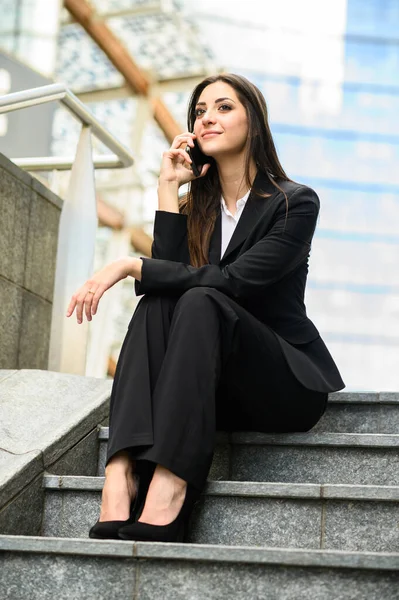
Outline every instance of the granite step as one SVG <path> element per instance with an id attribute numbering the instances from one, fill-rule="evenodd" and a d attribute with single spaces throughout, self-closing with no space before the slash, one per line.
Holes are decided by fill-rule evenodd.
<path id="1" fill-rule="evenodd" d="M 311 431 L 321 433 L 370 433 L 393 434 L 399 433 L 399 393 L 389 392 L 337 392 L 329 395 L 328 405 L 325 414 Z M 105 456 L 106 445 L 101 451 Z M 100 439 L 107 440 L 107 435 Z"/>
<path id="2" fill-rule="evenodd" d="M 310 597 L 316 600 L 360 600 L 378 598 L 397 600 L 399 585 L 399 553 L 352 552 L 235 546 L 191 544 L 138 543 L 126 541 L 65 539 L 0 535 L 2 600 L 75 600 L 79 598 L 94 600 L 101 598 L 109 600 L 164 600 L 169 597 L 175 600 L 217 600 L 235 598 L 250 600 L 304 600 Z M 20 585 L 22 572 L 24 585 Z"/>
<path id="3" fill-rule="evenodd" d="M 312 431 L 317 432 L 358 433 L 368 433 L 395 434 L 399 432 L 399 393 L 379 392 L 339 392 L 330 394 L 326 412 Z"/>
<path id="4" fill-rule="evenodd" d="M 352 484 L 359 485 L 399 485 L 399 434 L 321 433 L 312 431 L 307 433 L 293 434 L 265 434 L 253 432 L 230 433 L 218 432 L 213 463 L 208 478 L 212 480 L 262 481 L 266 482 Z M 101 427 L 99 431 L 100 448 L 99 453 L 98 475 L 102 476 L 104 472 L 108 427 Z"/>
<path id="5" fill-rule="evenodd" d="M 317 425 L 312 429 L 312 433 L 362 433 L 399 434 L 399 393 L 379 392 L 338 392 L 330 394 L 327 410 Z M 98 475 L 103 475 L 106 455 L 106 442 L 108 438 L 108 428 L 103 428 L 100 432 L 100 455 Z"/>
<path id="6" fill-rule="evenodd" d="M 233 433 L 230 437 L 231 450 L 230 459 L 230 479 L 241 481 L 291 482 L 360 485 L 399 485 L 399 435 L 387 434 L 369 434 L 311 433 L 274 435 L 250 433 Z"/>
<path id="7" fill-rule="evenodd" d="M 322 485 L 310 484 L 210 481 L 192 515 L 190 531 L 187 539 L 189 543 L 259 546 L 364 551 L 399 552 L 399 486 L 384 486 Z M 102 486 L 105 479 L 98 477 L 72 477 L 45 475 L 43 481 L 46 492 L 43 528 L 43 536 L 87 538 L 89 529 L 98 518 Z"/>

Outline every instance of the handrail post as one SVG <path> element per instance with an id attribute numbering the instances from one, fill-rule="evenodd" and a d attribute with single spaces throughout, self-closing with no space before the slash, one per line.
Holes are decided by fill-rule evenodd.
<path id="1" fill-rule="evenodd" d="M 99 122 L 82 102 L 63 84 L 58 83 L 7 94 L 0 97 L 0 114 L 58 100 L 83 124 L 75 158 L 44 157 L 13 159 L 15 163 L 27 170 L 63 170 L 72 168 L 69 187 L 60 217 L 52 314 L 48 368 L 50 370 L 84 375 L 86 371 L 86 359 L 88 340 L 88 323 L 84 316 L 82 325 L 77 324 L 76 313 L 68 319 L 66 315 L 66 310 L 73 293 L 82 286 L 92 273 L 94 258 L 97 224 L 97 214 L 94 175 L 94 168 L 120 168 L 132 166 L 134 160 L 129 149 L 124 146 Z M 116 155 L 115 156 L 103 155 L 92 157 L 91 133 Z M 92 353 L 88 364 L 91 371 L 95 360 Z"/>
<path id="2" fill-rule="evenodd" d="M 85 375 L 88 333 L 88 323 L 84 314 L 82 324 L 77 324 L 76 312 L 70 317 L 66 318 L 66 311 L 72 295 L 92 274 L 97 224 L 97 212 L 90 126 L 83 125 L 71 174 L 69 186 L 60 219 L 51 329 L 49 358 L 48 365 L 49 370 Z"/>

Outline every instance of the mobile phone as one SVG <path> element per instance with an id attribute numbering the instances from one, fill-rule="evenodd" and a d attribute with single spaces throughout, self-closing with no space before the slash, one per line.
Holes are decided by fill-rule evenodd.
<path id="1" fill-rule="evenodd" d="M 209 162 L 209 157 L 202 152 L 199 147 L 196 140 L 194 138 L 194 148 L 187 145 L 186 150 L 190 156 L 192 160 L 191 166 L 194 174 L 197 178 L 200 175 L 203 165 Z"/>

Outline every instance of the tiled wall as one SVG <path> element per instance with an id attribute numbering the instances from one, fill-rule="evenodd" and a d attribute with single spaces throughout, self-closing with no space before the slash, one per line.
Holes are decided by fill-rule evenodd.
<path id="1" fill-rule="evenodd" d="M 32 177 L 18 168 L 0 154 L 0 336 L 0 369 L 47 369 L 58 230 L 62 201 Z"/>

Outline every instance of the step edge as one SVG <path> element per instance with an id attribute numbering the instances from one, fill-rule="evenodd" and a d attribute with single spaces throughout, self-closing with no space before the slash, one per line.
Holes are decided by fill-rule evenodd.
<path id="1" fill-rule="evenodd" d="M 226 442 L 238 445 L 252 445 L 295 446 L 332 447 L 355 447 L 384 448 L 399 447 L 399 434 L 385 433 L 348 433 L 330 432 L 278 433 L 245 432 L 232 432 Z M 108 441 L 108 434 L 101 431 L 108 428 L 100 428 L 99 435 L 99 441 Z"/>
<path id="2" fill-rule="evenodd" d="M 76 538 L 44 538 L 36 536 L 10 536 L 0 535 L 0 552 L 18 552 L 36 554 L 59 554 L 81 556 L 96 556 L 100 557 L 162 559 L 194 561 L 256 564 L 268 564 L 292 566 L 336 568 L 395 571 L 399 571 L 399 553 L 375 552 L 361 552 L 330 550 L 298 549 L 271 547 L 231 546 L 203 544 L 138 542 L 106 540 L 87 540 Z"/>
<path id="3" fill-rule="evenodd" d="M 381 404 L 394 405 L 399 404 L 399 392 L 336 392 L 329 394 L 328 401 L 329 404 L 337 404 L 370 405 L 376 405 L 380 406 Z"/>
<path id="4" fill-rule="evenodd" d="M 380 407 L 385 405 L 390 406 L 399 406 L 399 392 L 369 392 L 371 393 L 363 392 L 356 393 L 346 392 L 338 392 L 330 395 L 328 399 L 328 405 L 334 405 L 338 404 L 342 405 L 363 406 L 375 406 Z M 98 429 L 104 429 L 108 431 L 109 428 L 103 426 Z"/>
<path id="5" fill-rule="evenodd" d="M 97 476 L 78 476 L 74 475 L 70 476 L 66 475 L 54 475 L 50 473 L 44 473 L 43 478 L 42 487 L 46 489 L 57 490 L 63 491 L 61 490 L 101 491 L 104 485 L 105 477 Z"/>
<path id="6" fill-rule="evenodd" d="M 270 434 L 254 432 L 237 432 L 231 434 L 230 443 L 237 445 L 266 445 L 275 446 L 330 447 L 363 448 L 399 448 L 399 434 L 363 433 L 340 433 L 330 432 L 320 433 L 314 432 L 304 433 Z"/>
<path id="7" fill-rule="evenodd" d="M 303 483 L 271 482 L 215 481 L 209 480 L 203 492 L 203 496 L 232 497 L 301 499 L 344 500 L 382 501 L 399 501 L 399 486 L 347 484 L 333 484 L 325 483 L 321 484 Z M 84 476 L 61 476 L 46 474 L 43 478 L 43 486 L 46 490 L 69 491 L 89 491 L 96 492 L 102 490 L 104 483 L 104 477 Z"/>

